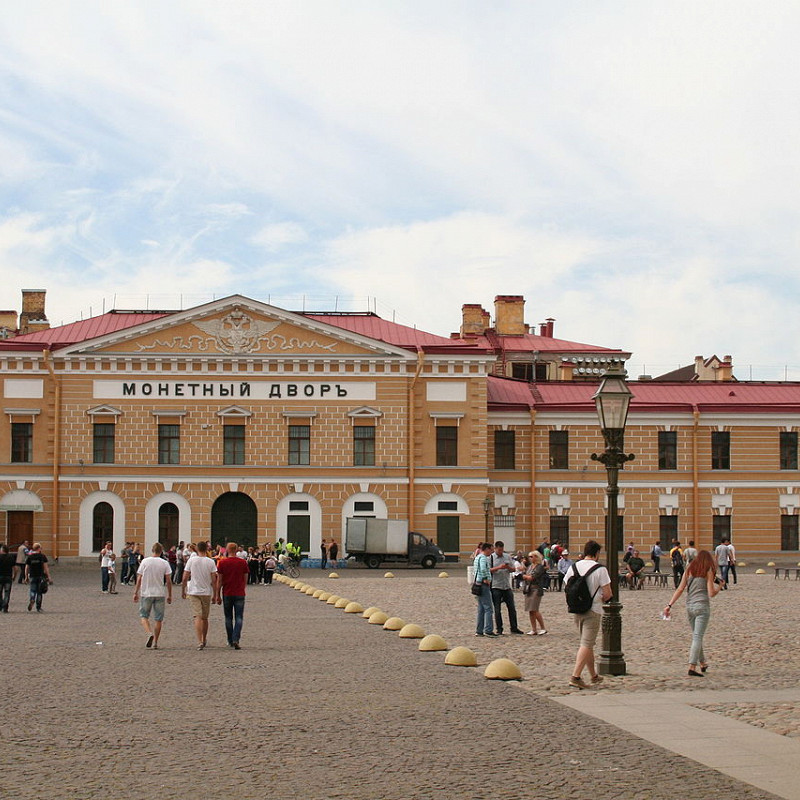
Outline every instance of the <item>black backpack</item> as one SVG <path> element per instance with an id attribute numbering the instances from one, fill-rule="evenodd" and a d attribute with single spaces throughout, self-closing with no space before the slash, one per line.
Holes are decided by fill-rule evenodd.
<path id="1" fill-rule="evenodd" d="M 597 563 L 588 570 L 582 575 L 578 573 L 576 565 L 573 565 L 572 569 L 573 573 L 566 584 L 565 591 L 567 605 L 569 613 L 578 614 L 586 613 L 591 610 L 594 598 L 594 594 L 589 591 L 587 580 L 588 576 L 603 565 Z"/>

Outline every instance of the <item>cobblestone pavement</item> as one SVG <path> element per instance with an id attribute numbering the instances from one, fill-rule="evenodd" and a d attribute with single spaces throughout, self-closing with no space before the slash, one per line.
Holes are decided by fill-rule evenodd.
<path id="1" fill-rule="evenodd" d="M 44 614 L 27 613 L 25 587 L 14 586 L 10 613 L 0 615 L 4 647 L 0 675 L 6 688 L 0 798 L 144 798 L 182 795 L 206 798 L 444 798 L 647 798 L 653 800 L 724 795 L 745 800 L 772 796 L 547 699 L 565 692 L 577 641 L 561 595 L 549 592 L 542 605 L 549 635 L 474 639 L 474 600 L 469 594 L 463 569 L 445 581 L 434 572 L 396 570 L 396 579 L 383 579 L 383 571 L 342 570 L 340 580 L 328 579 L 327 572 L 305 570 L 301 579 L 366 605 L 374 605 L 444 636 L 451 647 L 462 644 L 475 648 L 481 664 L 505 655 L 519 663 L 525 679 L 519 684 L 485 680 L 479 670 L 444 666 L 442 653 L 419 653 L 416 644 L 282 585 L 249 589 L 241 651 L 226 649 L 220 609 L 213 609 L 208 650 L 196 652 L 188 603 L 177 600 L 167 611 L 161 650 L 146 650 L 130 588 L 122 586 L 117 597 L 100 594 L 98 569 L 55 566 L 56 585 L 45 598 Z M 772 686 L 797 685 L 797 630 L 787 609 L 796 608 L 800 584 L 742 575 L 739 586 L 717 599 L 707 640 L 711 670 L 702 685 L 731 688 L 762 684 L 767 673 Z M 671 624 L 656 619 L 668 590 L 649 589 L 624 594 L 624 643 L 630 676 L 607 680 L 602 691 L 621 692 L 692 688 L 684 674 L 689 632 L 681 613 Z"/>

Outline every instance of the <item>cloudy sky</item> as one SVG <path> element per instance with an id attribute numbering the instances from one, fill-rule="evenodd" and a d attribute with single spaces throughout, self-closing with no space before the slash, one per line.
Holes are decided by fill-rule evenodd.
<path id="1" fill-rule="evenodd" d="M 113 307 L 179 308 L 237 292 L 292 309 L 364 309 L 445 335 L 459 327 L 461 303 L 481 303 L 491 311 L 496 294 L 523 294 L 531 325 L 554 316 L 559 337 L 634 350 L 630 372 L 658 374 L 703 354 L 733 355 L 739 377 L 800 379 L 799 289 L 800 210 L 800 3 L 730 0 L 545 0 L 477 2 L 470 0 L 228 0 L 100 0 L 28 0 L 6 5 L 0 28 L 0 308 L 18 308 L 21 288 L 47 288 L 50 321 L 67 322 Z"/>

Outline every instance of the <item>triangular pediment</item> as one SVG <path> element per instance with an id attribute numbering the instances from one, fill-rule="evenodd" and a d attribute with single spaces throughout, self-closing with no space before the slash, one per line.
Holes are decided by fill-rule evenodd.
<path id="1" fill-rule="evenodd" d="M 294 358 L 301 357 L 328 357 L 332 359 L 365 356 L 413 358 L 412 354 L 398 347 L 272 306 L 237 295 L 187 310 L 170 314 L 159 319 L 62 349 L 61 354 L 106 354 L 141 356 Z"/>

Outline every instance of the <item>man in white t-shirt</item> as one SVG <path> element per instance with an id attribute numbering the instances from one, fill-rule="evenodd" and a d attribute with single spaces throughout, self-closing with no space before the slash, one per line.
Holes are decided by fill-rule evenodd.
<path id="1" fill-rule="evenodd" d="M 146 647 L 157 649 L 164 616 L 165 602 L 171 604 L 172 596 L 171 568 L 169 562 L 161 557 L 164 548 L 157 541 L 152 548 L 152 556 L 142 560 L 137 571 L 136 586 L 132 601 L 139 603 L 139 613 L 142 624 L 147 634 Z M 153 625 L 151 628 L 150 617 L 153 613 Z"/>
<path id="2" fill-rule="evenodd" d="M 208 555 L 206 542 L 202 541 L 197 544 L 197 553 L 191 555 L 185 565 L 182 578 L 182 596 L 185 600 L 188 595 L 191 602 L 193 614 L 195 631 L 198 639 L 198 651 L 206 648 L 209 621 L 210 607 L 212 603 L 220 603 L 219 586 L 219 579 L 216 564 Z"/>
<path id="3" fill-rule="evenodd" d="M 597 685 L 604 679 L 596 673 L 594 647 L 601 623 L 603 603 L 611 599 L 610 576 L 605 566 L 599 566 L 585 579 L 588 589 L 593 598 L 591 610 L 582 614 L 573 614 L 580 636 L 580 645 L 578 649 L 574 670 L 569 682 L 570 686 L 581 689 L 590 687 L 582 678 L 583 669 L 588 668 L 591 684 Z M 565 585 L 573 574 L 584 575 L 596 566 L 601 545 L 593 540 L 588 540 L 584 547 L 584 558 L 571 566 L 564 576 Z"/>
<path id="4" fill-rule="evenodd" d="M 113 551 L 113 546 L 111 542 L 107 542 L 101 552 L 101 559 L 100 563 L 101 567 L 101 591 L 104 593 L 108 593 L 109 585 L 109 567 L 112 561 L 116 557 Z"/>

